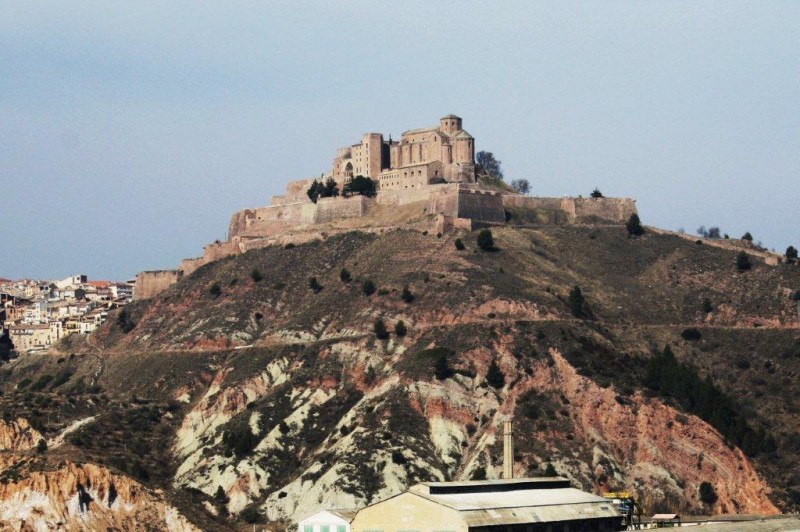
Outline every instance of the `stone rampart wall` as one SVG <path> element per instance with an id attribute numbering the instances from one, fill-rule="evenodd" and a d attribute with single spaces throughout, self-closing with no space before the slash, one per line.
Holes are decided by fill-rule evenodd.
<path id="1" fill-rule="evenodd" d="M 180 270 L 158 270 L 154 271 L 144 271 L 137 274 L 134 290 L 134 299 L 137 300 L 149 299 L 159 294 L 174 284 L 181 278 L 182 274 Z"/>
<path id="2" fill-rule="evenodd" d="M 503 206 L 510 207 L 551 210 L 565 212 L 572 219 L 594 217 L 612 222 L 619 223 L 625 222 L 632 214 L 637 212 L 634 198 L 575 198 L 571 197 L 553 198 L 531 197 L 507 194 L 503 196 Z"/>
<path id="3" fill-rule="evenodd" d="M 184 259 L 180 262 L 179 267 L 180 272 L 185 276 L 191 275 L 195 271 L 206 263 L 203 257 L 197 257 L 195 258 L 188 258 Z"/>
<path id="4" fill-rule="evenodd" d="M 562 200 L 565 198 L 554 198 L 532 197 L 508 194 L 503 195 L 503 204 L 507 207 L 513 207 L 533 209 L 562 210 Z"/>
<path id="5" fill-rule="evenodd" d="M 228 240 L 240 235 L 246 235 L 253 228 L 264 222 L 283 222 L 297 225 L 314 222 L 316 208 L 315 203 L 307 202 L 295 202 L 282 205 L 274 205 L 253 209 L 246 209 L 233 214 L 229 225 Z"/>
<path id="6" fill-rule="evenodd" d="M 347 218 L 362 217 L 365 213 L 370 203 L 375 202 L 366 196 L 358 195 L 346 198 L 342 197 L 322 198 L 318 199 L 314 215 L 314 223 L 324 223 Z"/>
<path id="7" fill-rule="evenodd" d="M 496 192 L 484 191 L 477 191 L 468 189 L 458 190 L 458 205 L 456 218 L 467 218 L 476 222 L 491 223 L 505 223 L 505 213 L 502 195 Z"/>
<path id="8" fill-rule="evenodd" d="M 637 212 L 634 198 L 569 198 L 565 201 L 573 203 L 571 205 L 572 215 L 578 218 L 589 217 L 595 217 L 614 222 L 625 222 L 633 214 Z"/>

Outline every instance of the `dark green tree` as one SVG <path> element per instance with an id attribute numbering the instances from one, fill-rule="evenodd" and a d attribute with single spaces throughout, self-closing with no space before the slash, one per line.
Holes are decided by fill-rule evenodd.
<path id="1" fill-rule="evenodd" d="M 407 327 L 404 322 L 403 320 L 400 320 L 395 323 L 394 331 L 395 329 L 395 334 L 399 337 L 404 337 L 407 333 Z"/>
<path id="2" fill-rule="evenodd" d="M 486 480 L 486 471 L 485 467 L 481 466 L 479 466 L 472 472 L 471 476 L 471 480 Z"/>
<path id="3" fill-rule="evenodd" d="M 497 364 L 496 360 L 492 360 L 487 372 L 486 379 L 487 383 L 495 389 L 499 389 L 503 387 L 505 383 L 505 376 L 502 371 Z"/>
<path id="4" fill-rule="evenodd" d="M 712 484 L 705 481 L 700 484 L 699 489 L 699 495 L 701 501 L 707 504 L 713 504 L 717 501 L 718 497 Z"/>
<path id="5" fill-rule="evenodd" d="M 259 270 L 255 268 L 254 268 L 251 273 L 250 275 L 252 280 L 257 283 L 263 280 L 263 276 Z"/>
<path id="6" fill-rule="evenodd" d="M 318 281 L 316 277 L 311 277 L 308 284 L 310 289 L 312 290 L 316 293 L 320 292 L 323 288 L 321 284 Z"/>
<path id="7" fill-rule="evenodd" d="M 449 365 L 448 358 L 448 351 L 445 349 L 438 349 L 434 365 L 434 375 L 437 380 L 445 380 L 449 378 L 453 375 L 453 372 Z"/>
<path id="8" fill-rule="evenodd" d="M 324 188 L 324 184 L 323 184 L 315 179 L 311 184 L 307 190 L 307 195 L 312 202 L 316 203 L 321 193 Z"/>
<path id="9" fill-rule="evenodd" d="M 460 251 L 465 249 L 465 246 L 460 238 L 457 238 L 454 242 L 455 248 Z"/>
<path id="10" fill-rule="evenodd" d="M 530 189 L 530 184 L 528 180 L 524 179 L 516 179 L 511 181 L 510 185 L 512 189 L 513 189 L 520 194 L 525 195 L 529 193 Z"/>
<path id="11" fill-rule="evenodd" d="M 37 444 L 36 448 L 37 452 L 41 454 L 45 452 L 46 451 L 48 447 L 46 442 L 44 439 L 40 439 Z"/>
<path id="12" fill-rule="evenodd" d="M 639 236 L 645 233 L 644 227 L 642 225 L 638 214 L 634 213 L 631 215 L 626 223 L 626 228 L 629 236 Z"/>
<path id="13" fill-rule="evenodd" d="M 484 251 L 494 251 L 495 247 L 492 232 L 488 229 L 482 229 L 477 236 L 477 243 L 478 247 Z"/>
<path id="14" fill-rule="evenodd" d="M 592 192 L 590 195 L 593 198 L 603 198 L 604 196 L 597 186 Z"/>
<path id="15" fill-rule="evenodd" d="M 746 241 L 751 242 L 753 241 L 753 237 L 750 232 L 746 232 L 741 238 L 741 239 Z"/>
<path id="16" fill-rule="evenodd" d="M 501 166 L 501 161 L 496 159 L 492 152 L 485 151 L 481 151 L 476 154 L 476 173 L 480 176 L 493 178 L 502 181 L 504 177 Z"/>
<path id="17" fill-rule="evenodd" d="M 786 250 L 785 255 L 787 262 L 791 264 L 795 263 L 798 259 L 798 251 L 795 247 L 790 245 Z"/>
<path id="18" fill-rule="evenodd" d="M 705 297 L 702 301 L 702 308 L 703 312 L 707 314 L 713 311 L 714 309 L 713 305 L 710 299 Z"/>
<path id="19" fill-rule="evenodd" d="M 346 283 L 350 282 L 351 278 L 351 274 L 350 273 L 346 268 L 342 268 L 340 272 L 340 280 L 345 283 Z"/>
<path id="20" fill-rule="evenodd" d="M 209 291 L 210 295 L 214 297 L 215 298 L 221 295 L 221 289 L 219 285 L 220 284 L 215 283 L 210 286 Z"/>
<path id="21" fill-rule="evenodd" d="M 381 340 L 385 340 L 389 338 L 389 334 L 386 326 L 383 320 L 380 317 L 375 320 L 373 328 L 374 328 L 374 332 L 377 338 Z"/>
<path id="22" fill-rule="evenodd" d="M 228 503 L 229 499 L 221 485 L 219 485 L 218 488 L 215 493 L 214 498 L 219 503 L 223 504 Z"/>
<path id="23" fill-rule="evenodd" d="M 549 477 L 553 477 L 558 476 L 558 474 L 555 468 L 552 463 L 548 463 L 546 467 L 544 472 L 544 476 Z"/>
<path id="24" fill-rule="evenodd" d="M 574 317 L 581 318 L 587 317 L 587 306 L 586 301 L 579 286 L 575 285 L 569 294 L 567 300 L 571 313 Z"/>
<path id="25" fill-rule="evenodd" d="M 323 187 L 321 194 L 322 197 L 335 197 L 340 195 L 339 188 L 337 182 L 330 176 L 326 181 Z"/>
<path id="26" fill-rule="evenodd" d="M 366 177 L 360 175 L 355 177 L 344 185 L 343 194 L 345 196 L 351 196 L 355 194 L 363 195 L 369 197 L 375 196 L 377 192 L 377 182 L 367 177 Z"/>
<path id="27" fill-rule="evenodd" d="M 372 295 L 376 290 L 376 287 L 373 281 L 372 281 L 368 279 L 362 282 L 362 290 L 365 295 L 368 296 Z"/>
<path id="28" fill-rule="evenodd" d="M 406 303 L 409 304 L 414 301 L 415 297 L 410 290 L 408 285 L 404 285 L 401 295 L 402 300 Z"/>
<path id="29" fill-rule="evenodd" d="M 745 251 L 741 251 L 737 254 L 735 262 L 737 270 L 742 271 L 746 271 L 752 269 L 752 264 L 749 255 Z"/>

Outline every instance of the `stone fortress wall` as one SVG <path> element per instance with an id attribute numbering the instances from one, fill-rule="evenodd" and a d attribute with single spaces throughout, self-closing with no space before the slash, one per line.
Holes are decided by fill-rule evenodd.
<path id="1" fill-rule="evenodd" d="M 144 271 L 137 274 L 134 289 L 134 299 L 138 300 L 151 298 L 167 289 L 178 281 L 182 276 L 182 272 L 178 270 L 155 270 L 151 271 Z"/>
<path id="2" fill-rule="evenodd" d="M 503 195 L 504 205 L 508 207 L 561 211 L 567 214 L 570 220 L 574 221 L 589 218 L 596 218 L 614 223 L 622 223 L 628 220 L 631 215 L 637 212 L 634 198 L 583 198 L 567 197 L 559 198 L 531 197 L 511 194 Z"/>

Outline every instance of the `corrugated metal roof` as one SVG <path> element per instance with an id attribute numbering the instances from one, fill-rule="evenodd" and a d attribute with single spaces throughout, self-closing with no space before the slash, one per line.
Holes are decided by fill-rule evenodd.
<path id="1" fill-rule="evenodd" d="M 722 523 L 713 523 L 701 524 L 691 529 L 700 532 L 800 532 L 800 518 L 787 516 L 761 519 L 750 521 L 741 521 Z"/>
<path id="2" fill-rule="evenodd" d="M 606 502 L 605 504 L 597 503 L 547 506 L 543 507 L 524 507 L 466 511 L 461 513 L 466 524 L 471 527 L 494 525 L 528 524 L 544 522 L 553 522 L 569 520 L 578 520 L 621 517 L 612 504 Z"/>
<path id="3" fill-rule="evenodd" d="M 525 489 L 512 491 L 447 494 L 434 494 L 416 493 L 420 496 L 459 511 L 518 508 L 526 508 L 550 506 L 599 504 L 613 506 L 609 500 L 574 488 L 558 488 L 556 489 Z"/>

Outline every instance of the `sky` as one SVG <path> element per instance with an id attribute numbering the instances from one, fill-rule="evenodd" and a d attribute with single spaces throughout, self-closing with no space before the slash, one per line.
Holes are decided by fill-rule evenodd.
<path id="1" fill-rule="evenodd" d="M 673 230 L 715 226 L 735 238 L 748 231 L 766 246 L 783 252 L 789 244 L 800 247 L 800 2 L 589 2 L 341 1 L 130 1 L 0 1 L 0 277 L 62 278 L 79 272 L 93 279 L 125 280 L 141 270 L 175 268 L 181 258 L 201 255 L 203 244 L 226 237 L 229 216 L 241 208 L 262 206 L 290 180 L 316 176 L 329 169 L 337 147 L 356 143 L 364 132 L 374 131 L 397 137 L 406 129 L 435 125 L 444 114 L 457 113 L 476 140 L 476 150 L 492 151 L 501 162 L 507 180 L 527 178 L 534 196 L 588 195 L 596 186 L 607 196 L 635 197 L 643 223 Z"/>

